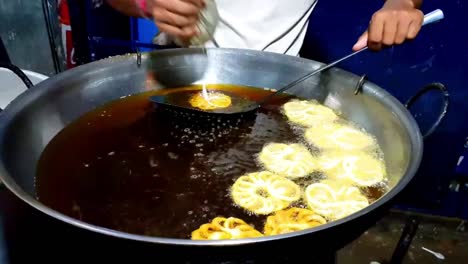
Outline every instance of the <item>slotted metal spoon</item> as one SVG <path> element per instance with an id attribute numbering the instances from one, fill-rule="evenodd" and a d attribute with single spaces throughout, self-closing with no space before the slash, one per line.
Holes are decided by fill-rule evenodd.
<path id="1" fill-rule="evenodd" d="M 334 66 L 343 61 L 348 59 L 361 52 L 368 50 L 367 46 L 363 48 L 326 65 L 306 74 L 283 87 L 277 90 L 273 93 L 257 101 L 252 101 L 242 97 L 242 102 L 228 107 L 207 111 L 185 105 L 176 104 L 174 100 L 171 100 L 171 93 L 167 95 L 158 95 L 150 97 L 150 101 L 158 105 L 170 107 L 177 111 L 201 112 L 206 114 L 223 115 L 243 114 L 255 111 L 260 108 L 264 104 L 279 94 L 288 90 L 289 89 L 311 77 Z M 442 20 L 444 18 L 444 14 L 441 9 L 437 9 L 424 16 L 423 26 Z M 240 97 L 237 95 L 227 93 L 229 92 L 221 91 L 224 93 L 232 97 Z"/>

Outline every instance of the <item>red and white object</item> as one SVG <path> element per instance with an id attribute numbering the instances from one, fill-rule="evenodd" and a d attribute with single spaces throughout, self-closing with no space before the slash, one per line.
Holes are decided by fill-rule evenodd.
<path id="1" fill-rule="evenodd" d="M 59 19 L 61 27 L 62 37 L 62 44 L 65 51 L 65 55 L 67 63 L 67 69 L 72 68 L 76 66 L 76 62 L 74 56 L 75 49 L 73 45 L 72 30 L 71 26 L 69 8 L 67 0 L 59 0 L 58 3 L 59 15 Z"/>

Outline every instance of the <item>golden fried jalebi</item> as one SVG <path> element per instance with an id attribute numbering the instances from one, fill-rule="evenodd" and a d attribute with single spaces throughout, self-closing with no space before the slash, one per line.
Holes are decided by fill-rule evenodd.
<path id="1" fill-rule="evenodd" d="M 368 206 L 369 202 L 365 196 L 361 193 L 357 187 L 350 186 L 337 181 L 328 180 L 324 180 L 318 183 L 313 183 L 306 188 L 305 193 L 306 200 L 309 208 L 321 215 L 331 220 L 339 219 L 347 216 Z"/>
<path id="2" fill-rule="evenodd" d="M 315 171 L 317 167 L 317 160 L 306 147 L 300 144 L 270 143 L 264 146 L 258 158 L 262 165 L 268 170 L 274 173 L 291 178 L 298 178 L 306 176 Z"/>
<path id="3" fill-rule="evenodd" d="M 204 110 L 210 110 L 224 108 L 229 107 L 231 104 L 231 97 L 222 93 L 218 92 L 208 92 L 204 95 L 201 91 L 191 97 L 189 101 L 190 105 L 197 108 Z"/>
<path id="4" fill-rule="evenodd" d="M 358 151 L 337 151 L 328 151 L 323 153 L 318 159 L 319 169 L 325 173 L 325 175 L 332 179 L 338 180 L 349 183 L 353 185 L 365 187 L 376 185 L 384 180 L 386 173 L 384 161 L 364 152 Z"/>
<path id="5" fill-rule="evenodd" d="M 268 217 L 266 223 L 264 227 L 264 235 L 275 235 L 288 233 L 302 230 L 315 227 L 326 223 L 326 220 L 321 216 L 315 213 L 314 211 L 306 209 L 293 207 L 289 209 L 279 211 L 272 215 Z"/>
<path id="6" fill-rule="evenodd" d="M 214 240 L 237 239 L 259 237 L 263 236 L 262 234 L 251 226 L 240 219 L 232 217 L 227 218 L 221 217 L 215 217 L 211 223 L 201 225 L 200 228 L 192 232 L 192 240 Z"/>
<path id="7" fill-rule="evenodd" d="M 307 129 L 304 135 L 307 142 L 319 148 L 326 150 L 332 149 L 343 150 L 359 150 L 375 148 L 378 146 L 376 140 L 372 136 L 361 130 L 350 125 L 335 123 L 322 123 Z"/>
<path id="8" fill-rule="evenodd" d="M 265 215 L 285 208 L 295 201 L 299 200 L 301 196 L 301 191 L 298 185 L 291 181 L 283 177 L 266 171 L 247 174 L 238 178 L 232 187 L 231 192 L 234 202 L 239 206 L 256 214 Z"/>
<path id="9" fill-rule="evenodd" d="M 297 124 L 305 127 L 309 127 L 325 122 L 332 122 L 338 119 L 338 115 L 330 108 L 323 105 L 315 101 L 309 101 L 293 99 L 282 106 L 285 114 L 290 121 Z"/>

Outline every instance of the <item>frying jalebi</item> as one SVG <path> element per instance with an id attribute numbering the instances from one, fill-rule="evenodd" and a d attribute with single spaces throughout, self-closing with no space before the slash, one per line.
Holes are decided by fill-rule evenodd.
<path id="1" fill-rule="evenodd" d="M 232 187 L 231 193 L 234 201 L 237 205 L 256 214 L 265 215 L 285 208 L 295 201 L 299 200 L 301 196 L 301 191 L 298 185 L 291 181 L 281 176 L 265 171 L 247 174 L 237 179 L 237 180 Z"/>
<path id="2" fill-rule="evenodd" d="M 325 122 L 332 122 L 338 119 L 338 116 L 332 109 L 314 101 L 298 100 L 294 99 L 283 105 L 283 109 L 285 114 L 290 121 L 297 124 L 305 127 L 309 127 Z"/>
<path id="3" fill-rule="evenodd" d="M 214 240 L 237 239 L 259 237 L 263 236 L 261 233 L 240 219 L 232 217 L 227 218 L 221 217 L 215 217 L 211 223 L 201 225 L 200 228 L 192 232 L 192 240 Z"/>
<path id="4" fill-rule="evenodd" d="M 315 171 L 317 167 L 317 163 L 316 159 L 306 147 L 300 144 L 271 143 L 264 146 L 258 158 L 262 165 L 268 170 L 274 173 L 291 178 L 298 178 L 306 176 Z"/>
<path id="5" fill-rule="evenodd" d="M 201 91 L 191 97 L 189 101 L 190 105 L 197 108 L 204 110 L 210 110 L 224 108 L 229 107 L 231 104 L 231 97 L 222 93 L 218 92 L 208 92 L 204 95 Z"/>
<path id="6" fill-rule="evenodd" d="M 311 210 L 300 208 L 293 207 L 289 209 L 279 211 L 272 215 L 268 217 L 264 229 L 264 235 L 275 235 L 288 233 L 302 230 L 315 227 L 326 223 L 325 219 Z"/>
<path id="7" fill-rule="evenodd" d="M 306 188 L 305 193 L 306 200 L 309 208 L 328 219 L 333 220 L 339 219 L 347 216 L 368 206 L 369 202 L 365 196 L 361 194 L 361 193 L 357 187 L 350 186 L 337 181 L 325 180 L 318 183 L 313 183 Z"/>
<path id="8" fill-rule="evenodd" d="M 384 161 L 364 152 L 358 151 L 326 151 L 319 158 L 319 169 L 325 173 L 325 175 L 332 179 L 343 181 L 353 185 L 365 187 L 376 185 L 384 180 L 386 173 Z"/>
<path id="9" fill-rule="evenodd" d="M 377 142 L 373 137 L 365 132 L 350 125 L 335 123 L 322 123 L 307 129 L 304 136 L 307 142 L 321 149 L 328 150 L 332 149 L 343 150 L 360 150 L 373 148 L 377 147 Z"/>

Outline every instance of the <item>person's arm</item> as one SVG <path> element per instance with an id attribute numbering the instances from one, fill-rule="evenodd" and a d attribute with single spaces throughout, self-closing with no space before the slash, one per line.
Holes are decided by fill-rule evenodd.
<path id="1" fill-rule="evenodd" d="M 111 7 L 112 7 L 118 11 L 126 15 L 136 17 L 143 17 L 144 15 L 143 11 L 141 8 L 145 3 L 141 1 L 137 0 L 107 0 L 107 1 Z"/>
<path id="2" fill-rule="evenodd" d="M 153 19 L 159 30 L 165 32 L 174 37 L 182 39 L 187 39 L 197 34 L 198 32 L 196 26 L 198 19 L 199 12 L 204 5 L 204 0 L 107 0 L 108 3 L 115 9 L 130 16 L 141 17 L 147 17 Z"/>
<path id="3" fill-rule="evenodd" d="M 418 9 L 421 7 L 423 0 L 387 0 L 381 9 L 374 13 L 367 31 L 361 36 L 353 47 L 353 50 L 358 50 L 363 48 L 367 45 L 371 50 L 380 50 L 383 45 L 389 46 L 402 43 L 408 39 L 414 39 L 417 35 L 422 25 L 424 14 Z"/>

